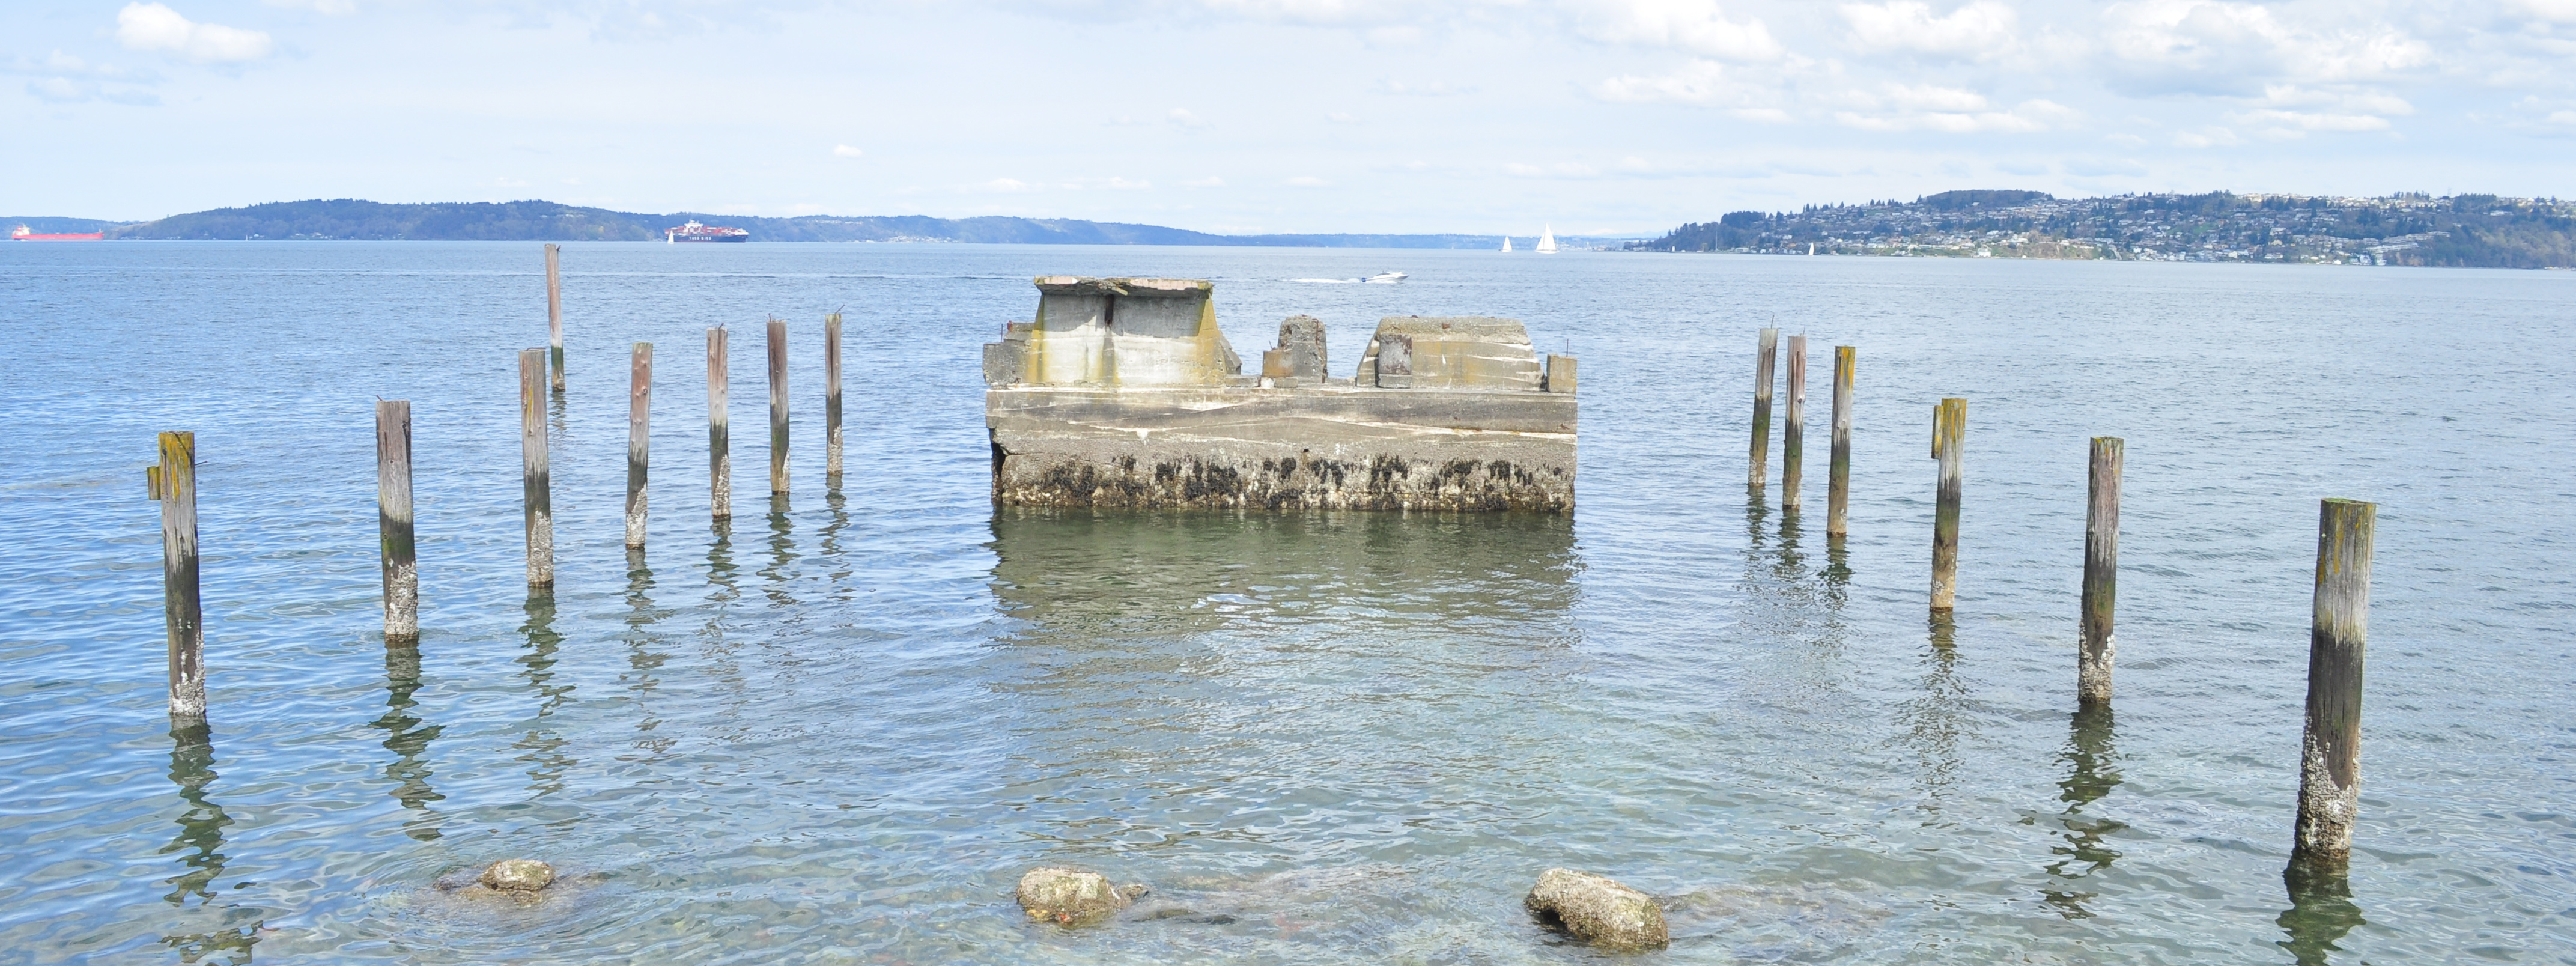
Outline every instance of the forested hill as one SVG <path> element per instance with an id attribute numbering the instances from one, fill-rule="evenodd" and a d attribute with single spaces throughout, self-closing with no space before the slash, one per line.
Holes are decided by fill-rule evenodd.
<path id="1" fill-rule="evenodd" d="M 2367 198 L 2215 193 L 2195 195 L 2136 195 L 2061 200 L 2036 191 L 1949 191 L 1909 201 L 1811 207 L 1796 213 L 1733 212 L 1715 222 L 1687 224 L 1658 239 L 1629 245 L 1638 250 L 2159 260 L 2296 262 L 2468 267 L 2576 268 L 2576 202 L 2469 194 L 2437 198 L 2417 193 Z"/>
<path id="2" fill-rule="evenodd" d="M 854 242 L 861 241 L 983 242 L 988 243 L 1470 248 L 1499 246 L 1500 236 L 1446 235 L 1221 235 L 1149 225 L 1008 217 L 945 219 L 922 216 L 761 218 L 703 213 L 638 214 L 545 202 L 398 204 L 342 199 L 281 202 L 192 213 L 112 229 L 108 237 L 128 239 L 220 239 L 662 241 L 666 229 L 691 221 L 749 230 L 752 241 Z"/>

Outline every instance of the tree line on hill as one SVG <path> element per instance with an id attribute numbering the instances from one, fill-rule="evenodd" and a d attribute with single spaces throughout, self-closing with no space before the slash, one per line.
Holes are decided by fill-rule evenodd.
<path id="1" fill-rule="evenodd" d="M 1633 250 L 1928 255 L 2224 261 L 2287 261 L 2459 267 L 2576 268 L 2576 205 L 2554 198 L 2524 199 L 2474 193 L 2438 198 L 2412 192 L 2368 199 L 2286 195 L 2157 194 L 2062 200 L 2037 191 L 1973 190 L 1857 205 L 1810 206 L 1796 213 L 1731 212 L 1714 222 L 1686 224 L 1657 239 L 1630 244 Z"/>
<path id="2" fill-rule="evenodd" d="M 696 212 L 661 214 L 631 213 L 545 202 L 393 204 L 351 199 L 280 202 L 199 212 L 107 228 L 109 238 L 180 240 L 461 240 L 484 241 L 663 241 L 667 229 L 692 221 L 748 230 L 753 241 L 800 242 L 921 241 L 1032 244 L 1194 245 L 1434 248 L 1481 248 L 1499 244 L 1499 236 L 1458 235 L 1322 234 L 1221 235 L 1151 225 L 993 216 L 956 219 L 915 216 L 765 218 Z"/>

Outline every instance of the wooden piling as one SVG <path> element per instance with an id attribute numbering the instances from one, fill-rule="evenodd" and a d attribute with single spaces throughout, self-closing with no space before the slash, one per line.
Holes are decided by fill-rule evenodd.
<path id="1" fill-rule="evenodd" d="M 2348 861 L 2354 822 L 2357 818 L 2359 731 L 2376 504 L 2331 498 L 2321 503 L 2299 802 L 2294 859 L 2336 871 Z"/>
<path id="2" fill-rule="evenodd" d="M 772 495 L 789 493 L 788 457 L 789 433 L 786 363 L 787 359 L 786 326 L 784 320 L 768 319 L 766 344 L 769 382 L 770 422 L 770 482 Z"/>
<path id="3" fill-rule="evenodd" d="M 1958 546 L 1962 476 L 1962 452 L 1966 415 L 1966 399 L 1946 398 L 1936 405 L 1931 453 L 1938 462 L 1937 501 L 1933 544 L 1930 607 L 1935 612 L 1945 613 L 1953 610 Z"/>
<path id="4" fill-rule="evenodd" d="M 1759 332 L 1755 375 L 1756 379 L 1748 470 L 1748 487 L 1755 491 L 1762 490 L 1767 480 L 1767 461 L 1778 332 L 1777 328 L 1763 328 Z"/>
<path id="5" fill-rule="evenodd" d="M 411 420 L 408 400 L 379 401 L 376 406 L 376 436 L 379 478 L 380 551 L 386 643 L 390 647 L 416 642 L 418 635 L 418 592 L 411 462 Z"/>
<path id="6" fill-rule="evenodd" d="M 207 710 L 203 656 L 204 636 L 202 620 L 193 432 L 162 432 L 158 439 L 158 464 L 147 474 L 151 495 L 160 502 L 164 557 L 165 617 L 168 651 L 168 709 L 176 728 L 202 723 Z"/>
<path id="7" fill-rule="evenodd" d="M 827 426 L 826 472 L 828 480 L 836 483 L 843 473 L 842 386 L 841 353 L 841 312 L 832 312 L 825 317 L 825 362 L 826 388 L 825 415 Z"/>
<path id="8" fill-rule="evenodd" d="M 1827 532 L 1828 539 L 1848 534 L 1848 512 L 1853 394 L 1856 372 L 1856 347 L 1838 345 L 1835 350 L 1831 411 L 1831 453 L 1830 457 Z"/>
<path id="9" fill-rule="evenodd" d="M 544 350 L 531 349 L 520 352 L 521 437 L 523 461 L 523 513 L 527 555 L 526 564 L 527 583 L 533 592 L 551 591 L 554 577 L 550 493 L 548 429 L 546 419 L 544 381 L 548 366 Z"/>
<path id="10" fill-rule="evenodd" d="M 730 520 L 730 467 L 727 401 L 729 376 L 727 330 L 717 327 L 707 329 L 708 402 L 711 503 L 711 518 L 716 521 Z"/>
<path id="11" fill-rule="evenodd" d="M 2113 695 L 2113 669 L 2116 651 L 2114 635 L 2120 495 L 2125 447 L 2121 438 L 2099 437 L 2091 439 L 2084 571 L 2079 620 L 2078 703 L 2085 706 L 2108 705 Z"/>
<path id="12" fill-rule="evenodd" d="M 564 392 L 565 346 L 562 321 L 559 265 L 560 245 L 549 243 L 545 247 L 547 290 L 550 331 L 551 361 L 551 390 L 558 393 Z"/>
<path id="13" fill-rule="evenodd" d="M 1806 369 L 1806 335 L 1797 335 L 1789 338 L 1785 387 L 1786 398 L 1786 416 L 1783 452 L 1783 489 L 1782 506 L 1785 514 L 1801 509 L 1803 428 Z"/>
<path id="14" fill-rule="evenodd" d="M 652 343 L 639 342 L 633 344 L 631 351 L 629 450 L 625 512 L 626 533 L 625 545 L 630 548 L 640 548 L 646 545 L 647 521 L 647 484 L 649 464 L 649 416 L 652 385 Z"/>

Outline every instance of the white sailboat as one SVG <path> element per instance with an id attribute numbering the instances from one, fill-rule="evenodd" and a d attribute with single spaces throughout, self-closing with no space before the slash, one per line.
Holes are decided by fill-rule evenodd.
<path id="1" fill-rule="evenodd" d="M 1504 235 L 1502 241 L 1500 251 L 1506 253 L 1514 251 L 1512 244 L 1511 239 L 1508 235 Z"/>
<path id="2" fill-rule="evenodd" d="M 1537 253 L 1556 253 L 1559 247 L 1552 236 L 1552 225 L 1543 228 L 1542 236 L 1533 251 Z"/>

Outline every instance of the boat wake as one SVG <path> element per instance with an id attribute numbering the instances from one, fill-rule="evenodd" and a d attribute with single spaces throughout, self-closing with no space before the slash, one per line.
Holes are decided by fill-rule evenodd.
<path id="1" fill-rule="evenodd" d="M 1391 284 L 1400 282 L 1409 277 L 1409 273 L 1389 271 L 1380 273 L 1366 278 L 1305 278 L 1291 279 L 1291 283 L 1326 284 Z"/>

